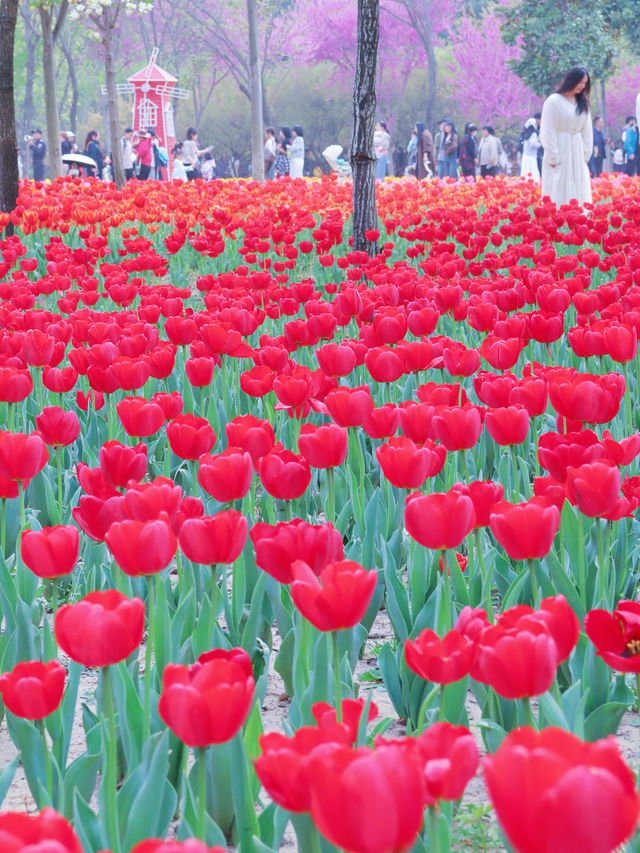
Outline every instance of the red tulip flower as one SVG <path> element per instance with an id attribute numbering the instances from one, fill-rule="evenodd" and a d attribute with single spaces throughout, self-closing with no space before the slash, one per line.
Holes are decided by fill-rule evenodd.
<path id="1" fill-rule="evenodd" d="M 341 702 L 341 723 L 348 729 L 350 737 L 350 743 L 355 744 L 358 735 L 358 731 L 366 703 L 364 698 L 356 699 L 344 698 Z M 336 708 L 326 702 L 316 702 L 312 705 L 311 712 L 316 722 L 321 728 L 334 726 L 337 721 L 337 713 Z M 367 723 L 378 717 L 378 708 L 375 702 L 370 702 Z"/>
<path id="2" fill-rule="evenodd" d="M 135 437 L 147 437 L 155 434 L 161 428 L 165 421 L 163 409 L 157 404 L 149 401 L 142 397 L 127 396 L 117 403 L 117 412 L 125 432 L 129 435 Z"/>
<path id="3" fill-rule="evenodd" d="M 228 445 L 240 447 L 249 453 L 253 461 L 254 465 L 274 447 L 275 437 L 273 428 L 268 421 L 259 419 L 252 415 L 238 416 L 228 423 L 225 428 Z"/>
<path id="4" fill-rule="evenodd" d="M 0 431 L 0 476 L 15 482 L 22 483 L 23 488 L 46 464 L 48 460 L 48 452 L 42 437 L 37 433 L 26 434 L 19 432 L 15 433 Z"/>
<path id="5" fill-rule="evenodd" d="M 203 489 L 221 503 L 228 503 L 243 498 L 248 492 L 251 486 L 253 471 L 252 460 L 250 454 L 239 447 L 227 447 L 221 454 L 213 455 L 205 454 L 199 458 L 198 481 Z"/>
<path id="6" fill-rule="evenodd" d="M 163 687 L 158 706 L 158 714 L 173 733 L 189 747 L 196 748 L 226 742 L 234 737 L 246 720 L 253 702 L 255 684 L 249 655 L 243 649 L 235 648 L 230 650 L 217 649 L 203 654 L 190 666 L 168 664 L 163 673 Z"/>
<path id="7" fill-rule="evenodd" d="M 488 527 L 489 523 L 489 519 L 492 508 L 497 503 L 503 500 L 504 494 L 504 490 L 503 485 L 490 480 L 484 481 L 476 481 L 478 480 L 467 483 L 455 483 L 453 489 L 469 496 L 473 504 L 475 515 L 474 528 Z"/>
<path id="8" fill-rule="evenodd" d="M 195 357 L 187 359 L 185 363 L 185 373 L 190 384 L 194 387 L 205 387 L 211 384 L 216 365 L 216 361 L 212 358 L 208 357 Z"/>
<path id="9" fill-rule="evenodd" d="M 6 366 L 0 368 L 0 401 L 10 403 L 15 403 L 23 401 L 30 394 L 33 389 L 33 382 L 29 370 Z"/>
<path id="10" fill-rule="evenodd" d="M 597 654 L 613 669 L 620 672 L 640 673 L 640 603 L 633 601 L 620 601 L 613 613 L 600 609 L 591 610 L 586 615 L 584 625 L 586 633 L 596 648 Z"/>
<path id="11" fill-rule="evenodd" d="M 278 442 L 269 452 L 260 459 L 258 466 L 258 472 L 262 485 L 269 494 L 278 499 L 289 500 L 299 498 L 305 491 L 311 480 L 311 473 L 309 464 L 305 458 L 283 448 Z"/>
<path id="12" fill-rule="evenodd" d="M 455 451 L 469 449 L 475 446 L 481 434 L 483 423 L 479 410 L 473 406 L 464 407 L 454 406 L 437 406 L 432 419 L 433 432 L 435 436 L 445 447 L 449 451 Z"/>
<path id="13" fill-rule="evenodd" d="M 414 640 L 408 639 L 405 643 L 405 661 L 411 670 L 427 681 L 442 684 L 454 683 L 469 674 L 477 656 L 477 649 L 474 643 L 467 637 L 456 630 L 451 630 L 441 639 L 433 629 L 426 629 Z"/>
<path id="14" fill-rule="evenodd" d="M 572 467 L 567 468 L 566 485 L 566 495 L 570 502 L 578 507 L 579 511 L 590 518 L 606 516 L 614 510 L 620 497 L 621 485 L 621 476 L 619 468 L 609 460 L 599 460 L 589 463 L 576 468 Z"/>
<path id="15" fill-rule="evenodd" d="M 509 841 L 518 853 L 610 853 L 621 846 L 635 831 L 640 813 L 640 807 L 634 774 L 625 763 L 613 737 L 587 744 L 569 732 L 553 727 L 537 732 L 525 726 L 509 733 L 495 754 L 486 757 L 482 764 L 486 784 L 499 821 Z"/>
<path id="16" fill-rule="evenodd" d="M 70 574 L 76 565 L 79 553 L 79 533 L 76 527 L 69 525 L 60 525 L 52 527 L 45 527 L 35 531 L 30 529 L 23 531 L 20 544 L 22 562 L 38 577 L 47 579 L 59 577 Z"/>
<path id="17" fill-rule="evenodd" d="M 423 821 L 425 791 L 423 770 L 412 749 L 402 745 L 391 744 L 372 750 L 365 747 L 354 749 L 345 746 L 325 747 L 314 755 L 311 764 L 311 813 L 313 821 L 323 835 L 333 844 L 352 853 L 397 853 L 408 850 L 414 844 Z"/>
<path id="18" fill-rule="evenodd" d="M 104 542 L 108 530 L 113 523 L 124 520 L 124 498 L 120 495 L 106 499 L 90 495 L 84 495 L 80 497 L 78 508 L 74 507 L 71 512 L 73 519 L 87 536 L 95 541 Z"/>
<path id="19" fill-rule="evenodd" d="M 418 446 L 410 439 L 404 436 L 393 438 L 376 448 L 376 458 L 386 478 L 395 486 L 399 488 L 414 489 L 420 487 L 427 478 L 435 476 L 442 470 L 446 456 L 445 448 L 432 442 L 426 443 L 422 446 Z"/>
<path id="20" fill-rule="evenodd" d="M 380 407 L 373 409 L 363 425 L 363 429 L 368 436 L 375 439 L 387 438 L 393 436 L 397 431 L 399 423 L 399 413 L 397 407 L 393 404 L 387 403 Z"/>
<path id="21" fill-rule="evenodd" d="M 247 519 L 237 510 L 224 510 L 213 516 L 187 519 L 180 528 L 179 539 L 180 546 L 186 557 L 193 562 L 205 565 L 232 564 L 241 553 L 245 543 L 247 534 Z"/>
<path id="22" fill-rule="evenodd" d="M 325 399 L 325 404 L 330 415 L 337 424 L 344 427 L 362 426 L 366 422 L 374 407 L 374 403 L 367 385 L 354 388 L 340 387 L 330 392 Z"/>
<path id="23" fill-rule="evenodd" d="M 78 602 L 61 607 L 55 615 L 54 630 L 58 645 L 70 658 L 86 667 L 104 667 L 126 659 L 141 643 L 144 629 L 145 609 L 143 600 L 137 598 L 129 599 L 122 593 L 114 589 L 90 593 Z"/>
<path id="24" fill-rule="evenodd" d="M 177 540 L 169 523 L 168 516 L 164 513 L 164 517 L 143 521 L 126 519 L 111 525 L 106 534 L 105 541 L 118 566 L 129 576 L 147 575 L 156 574 L 169 566 L 175 556 L 177 549 Z"/>
<path id="25" fill-rule="evenodd" d="M 373 569 L 368 571 L 352 560 L 345 560 L 328 564 L 317 576 L 306 562 L 299 560 L 292 565 L 293 581 L 291 585 L 291 595 L 294 603 L 303 616 L 320 631 L 335 631 L 353 627 L 361 621 L 365 614 L 377 584 L 377 572 Z"/>
<path id="26" fill-rule="evenodd" d="M 114 488 L 125 488 L 131 479 L 138 482 L 144 478 L 147 472 L 147 448 L 145 444 L 141 443 L 133 447 L 126 446 L 115 440 L 110 440 L 103 445 L 99 452 L 99 463 L 106 482 Z"/>
<path id="27" fill-rule="evenodd" d="M 337 467 L 344 462 L 347 454 L 348 440 L 348 434 L 347 429 L 334 423 L 317 426 L 307 423 L 302 425 L 298 442 L 298 449 L 311 467 L 320 469 Z"/>
<path id="28" fill-rule="evenodd" d="M 31 720 L 41 720 L 55 711 L 61 703 L 66 679 L 66 670 L 56 659 L 45 663 L 38 661 L 19 662 L 11 671 L 0 675 L 0 695 L 7 709 L 16 716 Z M 2 834 L 0 829 L 0 840 Z"/>
<path id="29" fill-rule="evenodd" d="M 4 853 L 24 853 L 29 850 L 38 853 L 84 853 L 83 846 L 66 818 L 47 806 L 39 814 L 31 815 L 24 812 L 8 812 L 0 813 L 0 847 Z"/>
<path id="30" fill-rule="evenodd" d="M 500 446 L 520 445 L 525 441 L 529 428 L 529 415 L 524 406 L 517 405 L 487 410 L 485 417 L 485 424 L 493 440 Z"/>
<path id="31" fill-rule="evenodd" d="M 184 414 L 169 422 L 166 427 L 167 436 L 171 449 L 175 455 L 182 459 L 195 460 L 212 449 L 216 440 L 216 433 L 205 418 L 197 417 L 191 414 Z"/>
<path id="32" fill-rule="evenodd" d="M 56 406 L 49 406 L 44 408 L 40 414 L 36 416 L 36 426 L 38 431 L 47 445 L 57 448 L 68 445 L 74 442 L 80 433 L 80 423 L 74 411 L 66 411 Z"/>
<path id="33" fill-rule="evenodd" d="M 300 519 L 294 519 L 289 522 L 282 522 L 274 526 L 259 521 L 251 528 L 250 535 L 256 554 L 256 565 L 284 585 L 293 581 L 293 563 L 301 558 L 310 566 L 315 575 L 319 575 L 328 564 L 342 560 L 344 556 L 344 549 L 342 535 L 331 523 L 312 525 Z"/>
<path id="34" fill-rule="evenodd" d="M 491 511 L 489 525 L 495 537 L 512 559 L 521 560 L 542 558 L 549 552 L 560 525 L 560 513 L 557 507 L 544 498 L 535 497 L 527 501 L 515 504 L 503 501 L 495 505 Z"/>
<path id="35" fill-rule="evenodd" d="M 439 722 L 432 725 L 412 740 L 424 770 L 425 789 L 424 806 L 432 806 L 442 801 L 454 801 L 462 797 L 467 784 L 475 774 L 478 765 L 479 753 L 474 736 L 465 726 L 456 726 L 446 722 Z M 375 743 L 381 745 L 385 742 L 381 737 Z"/>
<path id="36" fill-rule="evenodd" d="M 418 492 L 408 495 L 405 502 L 405 526 L 409 534 L 423 546 L 435 550 L 456 549 L 473 528 L 475 520 L 475 514 L 472 499 L 468 496 L 453 489 L 444 493 L 435 493 L 424 495 Z"/>

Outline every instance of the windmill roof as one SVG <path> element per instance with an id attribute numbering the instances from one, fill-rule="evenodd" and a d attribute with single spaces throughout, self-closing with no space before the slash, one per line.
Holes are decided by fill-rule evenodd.
<path id="1" fill-rule="evenodd" d="M 132 83 L 149 81 L 150 83 L 161 82 L 177 83 L 177 78 L 154 63 L 149 71 L 148 65 L 139 71 L 128 77 L 128 82 Z"/>

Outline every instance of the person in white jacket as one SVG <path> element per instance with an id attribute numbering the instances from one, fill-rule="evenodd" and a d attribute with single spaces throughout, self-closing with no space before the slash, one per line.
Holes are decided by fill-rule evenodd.
<path id="1" fill-rule="evenodd" d="M 290 178 L 299 178 L 303 177 L 305 149 L 304 144 L 303 131 L 301 125 L 296 125 L 292 127 L 291 136 L 291 142 L 288 153 L 290 164 Z"/>
<path id="2" fill-rule="evenodd" d="M 544 104 L 541 119 L 540 140 L 544 149 L 542 173 L 542 197 L 548 196 L 558 207 L 567 203 L 574 198 L 582 205 L 592 202 L 591 184 L 587 165 L 593 151 L 593 132 L 589 99 L 591 81 L 587 69 L 582 66 L 575 66 L 568 71 L 554 93 L 547 98 Z"/>

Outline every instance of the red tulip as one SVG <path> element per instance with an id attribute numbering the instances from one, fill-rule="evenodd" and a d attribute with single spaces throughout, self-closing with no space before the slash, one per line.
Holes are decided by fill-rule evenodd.
<path id="1" fill-rule="evenodd" d="M 429 442 L 422 446 L 418 446 L 410 439 L 403 436 L 393 438 L 376 448 L 376 458 L 386 478 L 395 486 L 399 488 L 414 489 L 422 485 L 427 478 L 435 476 L 442 470 L 446 456 L 446 450 L 440 445 Z"/>
<path id="2" fill-rule="evenodd" d="M 341 722 L 348 730 L 350 738 L 350 743 L 355 744 L 357 739 L 359 726 L 366 703 L 364 698 L 356 699 L 344 698 L 341 702 Z M 337 713 L 336 708 L 326 702 L 315 702 L 311 707 L 312 714 L 319 727 L 333 727 L 337 721 Z M 376 703 L 370 702 L 367 723 L 378 717 L 378 709 Z"/>
<path id="3" fill-rule="evenodd" d="M 399 421 L 399 411 L 395 405 L 388 403 L 378 408 L 374 408 L 363 425 L 363 429 L 368 436 L 375 439 L 387 438 L 394 435 L 398 429 Z"/>
<path id="4" fill-rule="evenodd" d="M 481 415 L 477 408 L 472 406 L 465 407 L 453 406 L 437 406 L 433 415 L 432 421 L 434 436 L 450 451 L 457 451 L 474 447 L 478 440 L 483 426 Z"/>
<path id="5" fill-rule="evenodd" d="M 65 853 L 84 853 L 82 845 L 69 822 L 61 815 L 47 805 L 39 814 L 31 815 L 24 812 L 8 812 L 0 813 L 0 847 L 4 853 Z"/>
<path id="6" fill-rule="evenodd" d="M 460 680 L 469 674 L 477 656 L 477 648 L 471 640 L 456 630 L 451 630 L 441 640 L 436 632 L 426 628 L 415 640 L 405 640 L 405 659 L 408 667 L 422 678 L 428 681 L 441 684 L 447 684 Z"/>
<path id="7" fill-rule="evenodd" d="M 311 467 L 320 469 L 337 467 L 343 463 L 347 455 L 348 435 L 346 428 L 341 427 L 334 423 L 317 426 L 308 423 L 302 425 L 298 442 L 298 449 Z"/>
<path id="8" fill-rule="evenodd" d="M 76 414 L 72 411 L 66 411 L 56 406 L 50 406 L 44 408 L 40 414 L 36 416 L 36 427 L 46 444 L 57 448 L 68 445 L 74 442 L 80 433 L 80 423 Z"/>
<path id="9" fill-rule="evenodd" d="M 597 654 L 613 669 L 620 672 L 640 673 L 640 603 L 633 601 L 620 601 L 613 613 L 600 609 L 591 610 L 586 615 L 584 625 L 586 633 L 596 648 Z"/>
<path id="10" fill-rule="evenodd" d="M 112 524 L 106 534 L 105 541 L 118 566 L 129 576 L 148 575 L 157 573 L 167 568 L 175 556 L 177 548 L 177 540 L 169 524 L 166 514 L 162 517 L 152 520 L 141 521 L 128 519 Z"/>
<path id="11" fill-rule="evenodd" d="M 254 465 L 274 447 L 275 439 L 273 428 L 268 421 L 259 419 L 252 415 L 238 416 L 228 423 L 225 428 L 227 440 L 229 445 L 240 447 L 249 453 L 253 461 Z"/>
<path id="12" fill-rule="evenodd" d="M 54 630 L 58 645 L 70 658 L 86 667 L 104 667 L 126 659 L 140 644 L 143 636 L 145 612 L 144 602 L 138 598 L 129 599 L 122 593 L 114 589 L 90 593 L 78 602 L 61 607 L 55 615 Z"/>
<path id="13" fill-rule="evenodd" d="M 79 534 L 77 528 L 71 525 L 59 525 L 52 527 L 45 527 L 36 531 L 29 529 L 23 531 L 20 544 L 21 557 L 25 565 L 38 577 L 47 579 L 59 577 L 70 574 L 76 565 L 79 553 Z"/>
<path id="14" fill-rule="evenodd" d="M 185 363 L 185 373 L 190 384 L 195 387 L 205 387 L 211 384 L 216 365 L 216 361 L 212 358 L 208 357 L 199 357 L 195 358 L 189 358 Z"/>
<path id="15" fill-rule="evenodd" d="M 15 403 L 23 401 L 30 394 L 33 389 L 33 382 L 30 374 L 27 369 L 22 370 L 14 367 L 5 366 L 0 368 L 0 401 L 10 403 Z"/>
<path id="16" fill-rule="evenodd" d="M 310 466 L 305 458 L 283 448 L 278 442 L 269 452 L 260 459 L 258 466 L 258 472 L 263 487 L 269 494 L 278 499 L 291 500 L 300 497 L 305 491 L 311 480 Z"/>
<path id="17" fill-rule="evenodd" d="M 588 429 L 580 432 L 569 432 L 563 435 L 555 432 L 548 432 L 540 436 L 538 444 L 538 458 L 541 466 L 557 481 L 563 483 L 566 479 L 566 474 L 569 467 L 577 468 L 584 465 L 606 457 L 608 452 L 593 430 Z"/>
<path id="18" fill-rule="evenodd" d="M 492 438 L 498 445 L 505 446 L 522 444 L 525 440 L 529 429 L 529 415 L 524 406 L 516 405 L 503 408 L 487 410 L 485 417 L 485 424 Z"/>
<path id="19" fill-rule="evenodd" d="M 106 499 L 90 495 L 82 495 L 79 501 L 79 506 L 72 509 L 72 517 L 85 534 L 95 541 L 104 542 L 108 530 L 113 523 L 124 520 L 124 498 L 120 495 Z"/>
<path id="20" fill-rule="evenodd" d="M 147 401 L 144 397 L 127 396 L 117 403 L 117 412 L 125 432 L 130 436 L 139 437 L 147 437 L 153 435 L 161 428 L 165 421 L 164 412 L 158 404 Z"/>
<path id="21" fill-rule="evenodd" d="M 413 844 L 422 825 L 424 808 L 424 786 L 423 771 L 413 749 L 393 743 L 372 750 L 365 747 L 354 749 L 345 746 L 323 747 L 311 759 L 311 812 L 313 821 L 324 836 L 333 844 L 352 853 L 397 853 L 408 850 Z"/>
<path id="22" fill-rule="evenodd" d="M 163 687 L 158 706 L 158 714 L 177 737 L 190 747 L 195 748 L 225 742 L 234 737 L 246 720 L 253 702 L 255 684 L 249 655 L 243 649 L 235 648 L 228 651 L 218 649 L 202 654 L 192 666 L 168 664 L 163 673 Z"/>
<path id="23" fill-rule="evenodd" d="M 344 548 L 341 533 L 330 523 L 312 525 L 300 519 L 294 519 L 290 522 L 282 522 L 273 526 L 260 521 L 251 528 L 250 534 L 256 553 L 256 564 L 279 582 L 285 584 L 291 583 L 293 579 L 292 563 L 301 558 L 310 566 L 315 575 L 319 575 L 326 566 L 330 563 L 342 560 L 344 556 Z"/>
<path id="24" fill-rule="evenodd" d="M 45 663 L 38 661 L 19 662 L 11 671 L 0 675 L 0 694 L 5 705 L 10 712 L 19 717 L 31 720 L 40 720 L 54 712 L 61 703 L 67 674 L 65 669 L 56 659 Z M 2 834 L 0 829 L 0 839 Z"/>
<path id="25" fill-rule="evenodd" d="M 405 363 L 401 349 L 388 346 L 370 347 L 365 357 L 365 363 L 371 377 L 377 382 L 389 383 L 397 381 L 404 371 Z"/>
<path id="26" fill-rule="evenodd" d="M 180 528 L 179 539 L 180 546 L 186 557 L 194 562 L 205 565 L 232 564 L 241 553 L 245 543 L 247 534 L 247 519 L 237 510 L 226 510 L 209 517 L 187 519 Z"/>
<path id="27" fill-rule="evenodd" d="M 323 372 L 330 376 L 342 377 L 347 375 L 353 370 L 356 365 L 356 356 L 353 350 L 345 344 L 328 343 L 323 346 L 316 349 L 315 354 L 319 365 Z"/>
<path id="28" fill-rule="evenodd" d="M 184 414 L 174 419 L 166 425 L 167 436 L 171 449 L 175 455 L 182 459 L 195 460 L 212 449 L 216 440 L 216 434 L 206 419 L 189 414 Z"/>
<path id="29" fill-rule="evenodd" d="M 152 396 L 151 401 L 161 407 L 163 411 L 166 420 L 172 421 L 177 418 L 182 414 L 183 406 L 183 401 L 182 396 L 179 391 L 174 391 L 170 393 L 158 392 Z"/>
<path id="30" fill-rule="evenodd" d="M 291 585 L 291 595 L 294 603 L 303 616 L 320 631 L 334 631 L 353 627 L 361 621 L 365 614 L 377 584 L 377 572 L 373 569 L 368 571 L 352 560 L 345 560 L 328 564 L 317 576 L 306 562 L 299 560 L 292 565 L 293 581 Z"/>
<path id="31" fill-rule="evenodd" d="M 559 509 L 544 498 L 535 497 L 527 501 L 513 504 L 505 501 L 496 504 L 491 511 L 489 525 L 493 534 L 512 559 L 538 559 L 544 557 L 550 550 L 560 525 L 560 514 Z"/>
<path id="32" fill-rule="evenodd" d="M 362 426 L 373 411 L 374 403 L 367 385 L 354 388 L 340 387 L 330 392 L 324 400 L 330 415 L 337 424 L 344 427 Z"/>
<path id="33" fill-rule="evenodd" d="M 425 547 L 437 550 L 457 549 L 473 527 L 475 519 L 474 507 L 470 497 L 452 489 L 448 492 L 424 495 L 418 492 L 408 495 L 405 502 L 405 526 L 409 535 Z"/>
<path id="34" fill-rule="evenodd" d="M 221 503 L 228 503 L 243 498 L 249 491 L 253 474 L 253 468 L 250 454 L 239 447 L 227 447 L 222 453 L 213 456 L 206 454 L 199 458 L 198 481 L 203 489 Z"/>
<path id="35" fill-rule="evenodd" d="M 133 447 L 129 447 L 115 440 L 110 440 L 103 445 L 99 452 L 100 468 L 107 483 L 114 488 L 125 488 L 131 479 L 138 482 L 144 478 L 147 472 L 147 448 L 145 444 L 141 443 Z"/>
<path id="36" fill-rule="evenodd" d="M 473 504 L 475 515 L 474 528 L 488 527 L 489 523 L 490 512 L 495 504 L 503 500 L 504 494 L 504 489 L 502 484 L 489 481 L 472 481 L 468 483 L 455 483 L 453 488 L 461 493 L 469 496 Z"/>
<path id="37" fill-rule="evenodd" d="M 509 841 L 519 853 L 609 853 L 623 844 L 636 830 L 640 809 L 634 774 L 624 762 L 614 739 L 610 738 L 587 744 L 569 732 L 551 727 L 538 732 L 524 726 L 508 734 L 495 754 L 484 759 L 483 770 L 486 784 L 499 821 Z"/>
<path id="38" fill-rule="evenodd" d="M 71 364 L 61 369 L 56 367 L 45 367 L 43 371 L 42 378 L 43 385 L 49 390 L 55 393 L 66 393 L 72 390 L 76 383 L 79 374 Z"/>
<path id="39" fill-rule="evenodd" d="M 44 467 L 48 460 L 48 453 L 45 443 L 38 433 L 27 434 L 18 432 L 14 433 L 10 432 L 0 431 L 0 476 L 12 481 L 21 482 L 23 488 Z"/>
<path id="40" fill-rule="evenodd" d="M 589 463 L 576 468 L 572 467 L 567 468 L 566 485 L 566 495 L 570 502 L 578 507 L 579 511 L 591 518 L 605 516 L 614 510 L 620 497 L 621 483 L 621 476 L 619 468 L 607 460 L 599 460 Z"/>

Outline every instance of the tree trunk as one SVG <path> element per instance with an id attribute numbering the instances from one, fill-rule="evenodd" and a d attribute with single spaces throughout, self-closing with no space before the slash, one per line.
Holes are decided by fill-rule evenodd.
<path id="1" fill-rule="evenodd" d="M 114 17 L 107 6 L 103 13 L 104 28 L 102 33 L 105 52 L 105 63 L 109 135 L 111 143 L 111 153 L 115 182 L 118 189 L 124 187 L 125 181 L 121 147 L 119 143 L 119 127 L 118 106 L 116 88 L 116 75 L 113 48 L 115 21 Z"/>
<path id="2" fill-rule="evenodd" d="M 50 9 L 46 6 L 39 4 L 38 9 L 41 25 L 43 41 L 43 74 L 47 140 L 50 178 L 54 180 L 62 174 L 60 130 L 56 89 L 55 51 L 56 37 L 52 28 L 52 18 Z M 61 8 L 60 16 L 66 15 L 66 1 Z"/>
<path id="3" fill-rule="evenodd" d="M 29 157 L 29 148 L 24 139 L 31 129 L 34 123 L 34 103 L 33 96 L 36 62 L 36 50 L 41 36 L 35 20 L 35 14 L 24 4 L 18 8 L 23 21 L 27 55 L 25 69 L 25 85 L 22 109 L 21 127 L 18 139 L 18 146 L 23 165 L 23 175 L 28 175 Z"/>
<path id="4" fill-rule="evenodd" d="M 16 136 L 13 59 L 15 30 L 18 10 L 18 0 L 0 0 L 0 211 L 9 212 L 15 208 L 19 190 L 18 155 Z M 12 233 L 12 225 L 7 225 L 7 232 Z"/>
<path id="5" fill-rule="evenodd" d="M 603 120 L 604 124 L 603 132 L 606 139 L 608 135 L 608 126 L 607 115 L 606 98 L 605 79 L 601 77 L 600 82 L 600 97 L 601 103 L 600 107 L 601 111 L 601 116 Z"/>
<path id="6" fill-rule="evenodd" d="M 429 129 L 435 127 L 435 114 L 434 114 L 437 91 L 437 65 L 433 40 L 430 24 L 425 21 L 425 37 L 423 41 L 428 63 L 427 72 L 427 81 L 426 104 L 425 126 Z"/>
<path id="7" fill-rule="evenodd" d="M 377 250 L 377 243 L 367 240 L 364 232 L 378 228 L 378 221 L 375 188 L 375 159 L 373 140 L 377 100 L 376 95 L 377 55 L 379 32 L 379 0 L 358 0 L 358 29 L 353 101 L 354 117 L 351 156 L 353 176 L 353 250 L 366 251 L 372 258 Z"/>
<path id="8" fill-rule="evenodd" d="M 256 0 L 246 0 L 249 31 L 250 94 L 251 108 L 251 139 L 252 161 L 252 179 L 264 183 L 263 112 L 262 82 L 260 70 L 259 55 L 257 5 Z"/>
<path id="9" fill-rule="evenodd" d="M 72 94 L 69 115 L 69 125 L 70 129 L 74 134 L 77 133 L 77 117 L 79 94 L 78 80 L 75 68 L 71 45 L 65 40 L 61 40 L 61 48 L 66 60 L 68 69 L 68 78 L 70 82 Z"/>

